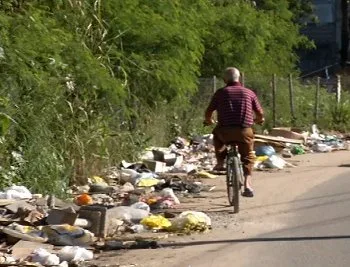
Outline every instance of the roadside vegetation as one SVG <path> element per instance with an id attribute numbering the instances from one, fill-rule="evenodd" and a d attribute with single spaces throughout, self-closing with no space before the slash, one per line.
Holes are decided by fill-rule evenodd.
<path id="1" fill-rule="evenodd" d="M 312 48 L 313 44 L 299 34 L 300 25 L 295 22 L 311 12 L 308 1 L 264 0 L 255 2 L 239 0 L 168 0 L 164 1 L 144 0 L 97 0 L 93 1 L 73 0 L 1 0 L 0 5 L 0 128 L 1 187 L 18 182 L 37 192 L 62 194 L 70 183 L 83 183 L 89 175 L 98 174 L 103 168 L 116 165 L 123 159 L 132 161 L 144 147 L 152 144 L 165 145 L 177 134 L 188 135 L 202 130 L 201 125 L 203 110 L 209 99 L 198 93 L 198 77 L 220 76 L 224 67 L 234 65 L 250 76 L 248 85 L 258 88 L 267 111 L 271 106 L 269 80 L 272 73 L 285 78 L 290 73 L 298 74 L 295 67 L 298 59 L 295 50 L 301 48 Z M 346 105 L 337 114 L 330 106 L 327 93 L 322 92 L 322 126 L 347 128 L 350 114 Z M 313 119 L 308 114 L 314 100 L 314 94 L 297 85 L 297 116 L 300 126 L 308 125 Z M 279 121 L 282 125 L 290 120 L 287 95 L 279 94 Z"/>

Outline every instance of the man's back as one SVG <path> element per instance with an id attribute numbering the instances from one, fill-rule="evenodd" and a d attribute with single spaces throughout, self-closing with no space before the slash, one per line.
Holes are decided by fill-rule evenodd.
<path id="1" fill-rule="evenodd" d="M 244 87 L 238 82 L 228 84 L 226 87 L 220 89 L 215 93 L 211 102 L 208 108 L 212 111 L 216 110 L 218 114 L 218 124 L 221 126 L 226 126 L 251 127 L 254 122 L 254 112 L 258 113 L 262 113 L 262 109 L 258 100 L 254 92 Z"/>

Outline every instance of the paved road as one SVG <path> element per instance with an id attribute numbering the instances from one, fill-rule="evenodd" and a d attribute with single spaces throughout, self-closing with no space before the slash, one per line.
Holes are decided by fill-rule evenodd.
<path id="1" fill-rule="evenodd" d="M 210 250 L 199 258 L 190 260 L 188 266 L 195 267 L 199 266 L 203 267 L 250 266 L 275 267 L 279 266 L 288 267 L 306 267 L 313 266 L 317 267 L 330 266 L 350 266 L 350 168 L 349 171 L 326 182 L 314 188 L 296 199 L 290 206 L 290 210 L 284 214 L 280 214 L 278 221 L 282 221 L 284 225 L 282 230 L 277 231 L 246 239 L 222 240 L 223 246 L 216 249 Z M 264 220 L 264 223 L 271 223 L 277 219 L 273 215 L 273 218 Z M 221 242 L 216 240 L 217 244 Z"/>

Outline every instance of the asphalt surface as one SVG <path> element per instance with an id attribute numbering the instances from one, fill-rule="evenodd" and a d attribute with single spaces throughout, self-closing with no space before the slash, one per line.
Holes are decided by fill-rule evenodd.
<path id="1" fill-rule="evenodd" d="M 250 238 L 227 239 L 212 241 L 207 244 L 222 244 L 199 258 L 190 260 L 187 266 L 195 267 L 244 266 L 258 266 L 267 267 L 282 266 L 286 267 L 323 266 L 350 266 L 350 169 L 347 172 L 331 179 L 295 199 L 289 206 L 288 212 L 280 214 L 277 220 L 284 224 L 283 229 L 254 237 Z M 267 218 L 263 223 L 273 222 Z M 199 242 L 191 245 L 204 245 Z"/>

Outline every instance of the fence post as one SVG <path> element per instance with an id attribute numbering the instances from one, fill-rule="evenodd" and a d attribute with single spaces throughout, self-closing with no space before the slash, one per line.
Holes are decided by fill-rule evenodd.
<path id="1" fill-rule="evenodd" d="M 319 77 L 317 77 L 316 89 L 315 102 L 314 119 L 315 124 L 317 124 L 319 116 L 319 104 L 320 88 L 321 78 Z"/>
<path id="2" fill-rule="evenodd" d="M 290 104 L 291 116 L 291 120 L 292 126 L 295 126 L 295 120 L 296 122 L 295 114 L 294 97 L 293 79 L 293 78 L 292 74 L 290 74 L 289 77 L 289 88 Z"/>
<path id="3" fill-rule="evenodd" d="M 245 75 L 243 71 L 241 74 L 241 82 L 242 86 L 245 86 Z"/>
<path id="4" fill-rule="evenodd" d="M 276 127 L 276 86 L 277 88 L 276 83 L 276 74 L 273 74 L 272 81 L 272 96 L 273 100 L 272 98 L 273 104 L 272 102 L 273 106 L 272 108 L 273 116 L 273 127 Z"/>
<path id="5" fill-rule="evenodd" d="M 216 77 L 214 74 L 213 79 L 213 92 L 215 93 L 217 89 L 216 81 Z"/>
<path id="6" fill-rule="evenodd" d="M 337 80 L 336 95 L 336 103 L 339 104 L 340 104 L 341 100 L 341 76 L 339 75 L 337 75 Z"/>

